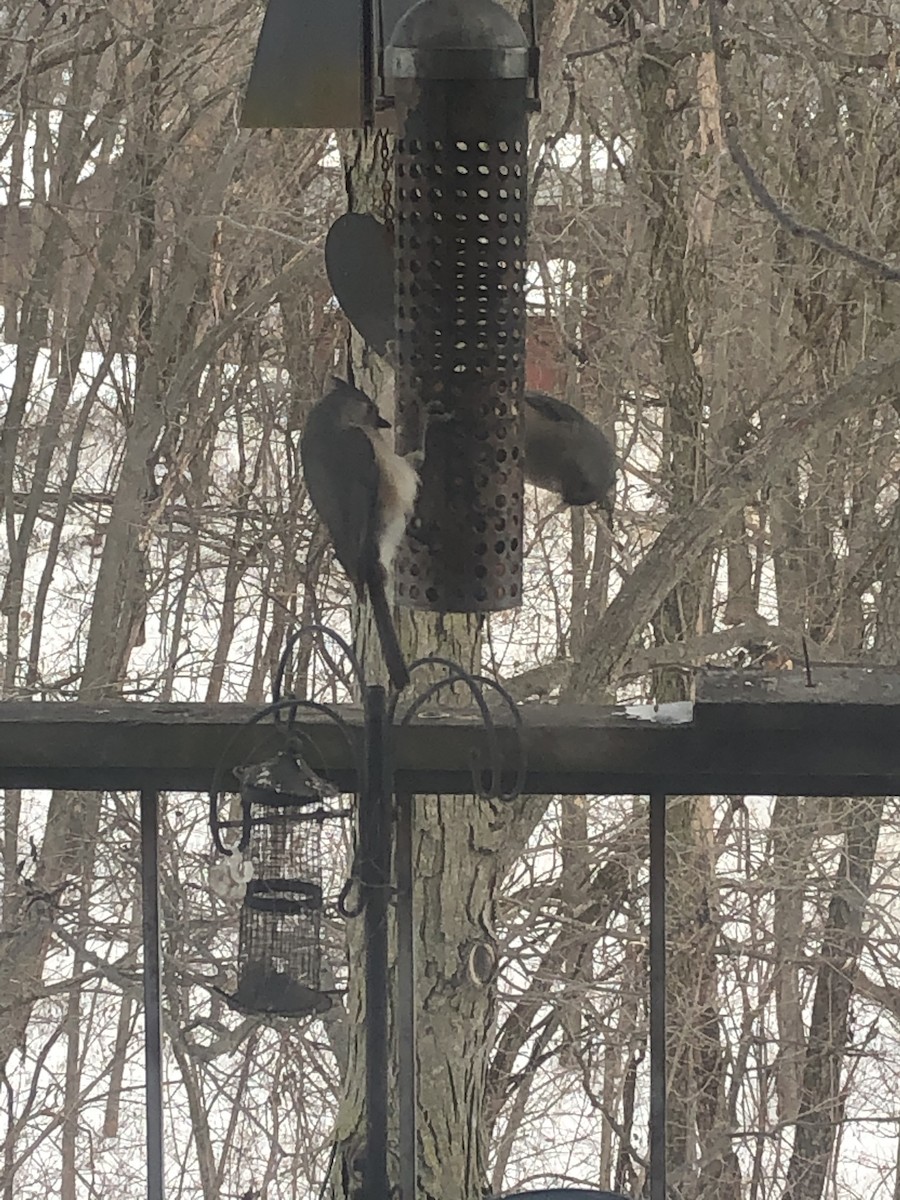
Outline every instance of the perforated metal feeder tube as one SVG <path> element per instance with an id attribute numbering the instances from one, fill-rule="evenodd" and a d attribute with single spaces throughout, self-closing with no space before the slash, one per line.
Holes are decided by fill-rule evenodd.
<path id="1" fill-rule="evenodd" d="M 535 60 L 519 22 L 493 0 L 421 0 L 399 21 L 385 56 L 385 76 L 397 110 L 398 139 L 395 157 L 397 429 L 402 453 L 421 446 L 426 409 L 437 401 L 448 417 L 427 422 L 426 454 L 417 509 L 397 562 L 397 599 L 403 606 L 446 612 L 488 612 L 521 604 L 523 492 L 521 403 L 524 390 L 527 150 L 529 84 Z"/>

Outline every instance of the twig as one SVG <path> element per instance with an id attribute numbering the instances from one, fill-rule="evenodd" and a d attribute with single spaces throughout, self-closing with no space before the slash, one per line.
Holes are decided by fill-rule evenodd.
<path id="1" fill-rule="evenodd" d="M 587 57 L 601 54 L 616 49 L 633 45 L 633 39 L 629 38 L 619 38 L 599 46 L 586 49 L 568 52 L 565 57 L 568 62 L 572 62 Z"/>
<path id="2" fill-rule="evenodd" d="M 718 13 L 724 0 L 708 0 L 711 39 L 715 58 L 717 78 L 722 99 L 723 117 L 722 123 L 726 144 L 732 159 L 744 178 L 752 195 L 762 209 L 770 213 L 778 223 L 794 236 L 807 240 L 848 260 L 888 282 L 900 282 L 900 269 L 846 245 L 825 231 L 805 224 L 779 204 L 771 194 L 750 162 L 738 138 L 735 111 L 732 103 L 724 64 L 728 60 Z"/>
<path id="3" fill-rule="evenodd" d="M 531 195 L 536 196 L 539 183 L 549 164 L 549 156 L 561 140 L 568 135 L 574 120 L 577 101 L 577 93 L 574 78 L 567 66 L 563 69 L 563 79 L 567 88 L 567 109 L 562 123 L 558 131 L 547 138 L 531 182 Z"/>
<path id="4" fill-rule="evenodd" d="M 815 685 L 813 681 L 808 645 L 806 635 L 801 638 L 802 644 L 806 677 L 806 686 L 812 689 Z"/>

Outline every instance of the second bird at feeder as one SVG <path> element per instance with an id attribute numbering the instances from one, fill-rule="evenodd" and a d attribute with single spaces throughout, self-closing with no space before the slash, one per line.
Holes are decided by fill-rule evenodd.
<path id="1" fill-rule="evenodd" d="M 617 459 L 612 444 L 599 427 L 571 405 L 543 392 L 528 389 L 525 393 L 525 418 L 524 473 L 528 481 L 560 496 L 564 503 L 573 506 L 600 505 L 611 525 L 615 498 Z"/>

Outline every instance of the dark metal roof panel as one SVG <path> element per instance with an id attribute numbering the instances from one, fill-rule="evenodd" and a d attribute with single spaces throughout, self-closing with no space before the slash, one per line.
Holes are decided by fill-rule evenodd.
<path id="1" fill-rule="evenodd" d="M 259 128 L 292 127 L 321 128 L 360 127 L 363 123 L 363 0 L 269 0 L 246 92 L 241 122 L 244 127 Z"/>

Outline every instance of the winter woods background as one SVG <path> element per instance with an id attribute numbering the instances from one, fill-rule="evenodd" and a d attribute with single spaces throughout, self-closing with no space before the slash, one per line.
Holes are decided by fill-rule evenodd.
<path id="1" fill-rule="evenodd" d="M 533 125 L 530 380 L 577 403 L 612 430 L 623 460 L 616 547 L 585 513 L 554 514 L 550 497 L 530 495 L 526 606 L 488 622 L 482 655 L 519 695 L 593 700 L 688 696 L 692 667 L 771 643 L 794 653 L 804 632 L 818 660 L 896 662 L 900 655 L 900 341 L 896 262 L 900 153 L 896 0 L 644 3 L 637 41 L 598 4 L 542 0 L 544 110 Z M 0 8 L 0 500 L 3 506 L 0 670 L 4 698 L 263 700 L 286 632 L 297 621 L 344 622 L 349 597 L 306 504 L 295 444 L 305 411 L 347 353 L 347 331 L 323 275 L 323 235 L 355 186 L 380 163 L 380 148 L 318 132 L 240 132 L 235 118 L 262 12 L 253 2 L 116 1 L 102 5 L 25 1 Z M 686 1200 L 900 1198 L 900 846 L 898 802 L 691 797 L 672 810 L 670 1171 Z M 424 803 L 417 850 L 427 928 L 423 970 L 423 1190 L 436 1197 L 560 1181 L 640 1190 L 646 1152 L 646 841 L 642 799 L 535 797 L 503 816 Z M 137 826 L 133 795 L 6 792 L 4 805 L 0 1017 L 3 1200 L 143 1194 Z M 325 1174 L 338 1101 L 359 1029 L 341 1013 L 313 1026 L 239 1020 L 210 988 L 232 983 L 231 913 L 209 892 L 205 804 L 195 796 L 168 796 L 163 833 L 169 1185 L 172 1198 L 312 1198 Z M 473 989 L 457 970 L 468 938 L 490 921 L 503 964 L 496 998 Z M 332 699 L 343 689 L 315 656 L 300 663 L 293 686 Z"/>

